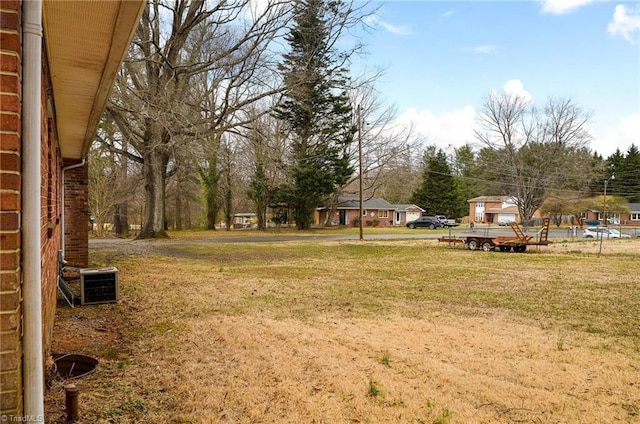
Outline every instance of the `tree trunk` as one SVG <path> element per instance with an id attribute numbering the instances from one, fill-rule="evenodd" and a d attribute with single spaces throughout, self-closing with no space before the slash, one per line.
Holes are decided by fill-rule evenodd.
<path id="1" fill-rule="evenodd" d="M 229 223 L 233 222 L 233 210 L 232 212 L 233 204 L 233 195 L 231 187 L 231 174 L 228 168 L 226 175 L 226 179 L 225 202 L 225 220 Z M 231 225 L 227 225 L 226 230 L 229 231 L 231 230 Z"/>
<path id="2" fill-rule="evenodd" d="M 216 221 L 218 209 L 217 200 L 217 186 L 206 186 L 206 202 L 207 230 L 216 230 Z"/>
<path id="3" fill-rule="evenodd" d="M 127 198 L 125 198 L 124 202 L 115 205 L 115 217 L 114 221 L 115 227 L 115 233 L 116 237 L 125 238 L 129 238 L 128 209 Z M 120 179 L 122 182 L 127 181 L 129 160 L 125 155 L 121 155 L 121 163 L 118 170 Z M 128 142 L 125 136 L 122 140 L 122 146 L 123 150 L 128 150 Z"/>
<path id="4" fill-rule="evenodd" d="M 144 155 L 144 165 L 143 170 L 144 186 L 146 197 L 146 216 L 145 223 L 138 237 L 139 239 L 156 238 L 168 238 L 165 228 L 165 209 L 164 205 L 165 195 L 165 185 L 167 160 L 163 154 L 157 151 L 152 151 Z"/>
<path id="5" fill-rule="evenodd" d="M 257 220 L 258 230 L 265 230 L 266 228 L 266 202 L 260 201 L 256 201 L 256 210 Z"/>
<path id="6" fill-rule="evenodd" d="M 333 218 L 337 212 L 338 208 L 338 200 L 339 196 L 342 191 L 342 187 L 340 187 L 331 197 L 329 208 L 327 210 L 327 215 L 325 219 L 324 226 L 332 226 Z"/>
<path id="7" fill-rule="evenodd" d="M 199 173 L 204 186 L 206 203 L 206 230 L 216 230 L 216 221 L 219 208 L 218 197 L 218 186 L 219 174 L 216 168 L 217 166 L 217 161 L 215 157 L 209 157 L 205 166 L 200 168 Z M 227 223 L 228 226 L 231 223 Z"/>
<path id="8" fill-rule="evenodd" d="M 190 200 L 187 200 L 186 205 L 186 225 L 188 229 L 192 229 L 193 227 L 192 221 L 191 218 L 191 205 L 189 201 Z"/>
<path id="9" fill-rule="evenodd" d="M 125 238 L 129 237 L 128 215 L 127 217 L 128 211 L 127 203 L 126 202 L 115 205 L 114 224 L 114 228 L 116 237 Z"/>
<path id="10" fill-rule="evenodd" d="M 178 186 L 176 190 L 175 205 L 175 229 L 177 230 L 181 230 L 183 229 L 182 206 L 182 199 L 181 192 L 179 188 L 179 183 Z"/>

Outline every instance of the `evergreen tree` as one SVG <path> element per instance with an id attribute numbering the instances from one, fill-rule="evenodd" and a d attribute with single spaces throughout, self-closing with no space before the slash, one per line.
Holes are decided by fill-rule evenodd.
<path id="1" fill-rule="evenodd" d="M 468 200 L 477 196 L 484 194 L 484 186 L 483 186 L 477 163 L 476 154 L 469 143 L 465 145 L 455 149 L 453 161 L 453 169 L 457 202 L 457 213 L 452 217 L 459 217 L 466 216 L 469 211 Z"/>
<path id="2" fill-rule="evenodd" d="M 265 170 L 265 164 L 260 158 L 256 163 L 254 172 L 250 184 L 250 188 L 247 194 L 249 199 L 253 200 L 255 203 L 257 219 L 258 219 L 258 229 L 262 230 L 266 229 L 266 224 L 267 208 L 269 201 L 270 191 L 269 182 Z"/>
<path id="3" fill-rule="evenodd" d="M 346 92 L 349 82 L 346 69 L 342 66 L 344 58 L 333 50 L 331 36 L 331 23 L 344 14 L 342 1 L 300 0 L 294 6 L 293 26 L 286 38 L 290 46 L 290 52 L 286 54 L 280 68 L 284 76 L 285 91 L 283 101 L 276 109 L 276 117 L 286 122 L 291 132 L 291 161 L 288 170 L 289 183 L 278 188 L 277 198 L 282 199 L 292 209 L 297 229 L 307 229 L 311 225 L 315 208 L 323 203 L 328 196 L 335 192 L 336 186 L 344 184 L 353 172 L 346 148 L 353 140 L 356 128 L 353 124 L 352 109 Z"/>
<path id="4" fill-rule="evenodd" d="M 413 194 L 412 198 L 412 202 L 426 210 L 427 215 L 443 214 L 450 216 L 456 216 L 459 211 L 457 200 L 454 178 L 451 173 L 451 169 L 448 163 L 445 153 L 441 150 L 437 150 L 436 155 L 428 155 L 425 161 L 425 167 L 423 173 L 423 182 Z"/>
<path id="5" fill-rule="evenodd" d="M 609 175 L 605 176 L 608 163 L 608 161 L 605 161 L 603 157 L 596 152 L 594 152 L 590 159 L 589 163 L 590 167 L 590 172 L 593 176 L 588 185 L 588 191 L 593 194 L 601 193 L 602 189 L 602 181 L 610 176 Z"/>
<path id="6" fill-rule="evenodd" d="M 610 182 L 610 192 L 623 197 L 630 202 L 640 202 L 640 151 L 633 143 L 628 149 L 626 155 L 622 155 L 618 149 L 608 160 L 610 166 L 611 174 L 615 177 Z"/>
<path id="7" fill-rule="evenodd" d="M 219 170 L 217 168 L 217 158 L 210 156 L 204 166 L 199 166 L 198 171 L 203 184 L 204 192 L 204 196 L 206 200 L 206 229 L 211 230 L 215 230 L 217 217 L 220 206 L 218 199 L 218 184 L 221 175 Z M 227 226 L 231 225 L 228 221 Z"/>

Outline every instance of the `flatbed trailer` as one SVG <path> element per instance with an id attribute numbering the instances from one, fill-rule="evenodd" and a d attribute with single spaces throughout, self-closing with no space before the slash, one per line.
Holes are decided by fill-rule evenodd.
<path id="1" fill-rule="evenodd" d="M 504 252 L 508 252 L 513 251 L 519 253 L 525 252 L 528 246 L 536 245 L 537 246 L 545 246 L 551 243 L 548 239 L 549 225 L 550 221 L 549 218 L 544 218 L 542 227 L 538 240 L 533 241 L 533 236 L 529 236 L 525 234 L 520 226 L 515 222 L 511 222 L 510 225 L 516 236 L 488 236 L 472 234 L 456 237 L 442 237 L 438 238 L 439 242 L 445 242 L 452 245 L 459 244 L 465 244 L 469 250 L 481 250 L 485 251 L 498 250 Z"/>

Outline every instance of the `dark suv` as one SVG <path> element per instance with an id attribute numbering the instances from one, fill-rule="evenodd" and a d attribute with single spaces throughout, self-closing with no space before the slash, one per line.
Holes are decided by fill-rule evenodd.
<path id="1" fill-rule="evenodd" d="M 442 224 L 438 218 L 434 216 L 422 216 L 416 220 L 406 223 L 406 227 L 413 229 L 417 228 L 424 227 L 432 229 L 442 227 Z"/>

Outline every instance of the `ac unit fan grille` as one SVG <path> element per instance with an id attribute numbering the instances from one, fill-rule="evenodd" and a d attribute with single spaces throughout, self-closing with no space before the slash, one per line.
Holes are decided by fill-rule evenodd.
<path id="1" fill-rule="evenodd" d="M 101 269 L 84 269 L 80 270 L 81 282 L 81 304 L 115 303 L 118 299 L 118 272 L 116 268 L 103 268 Z"/>

